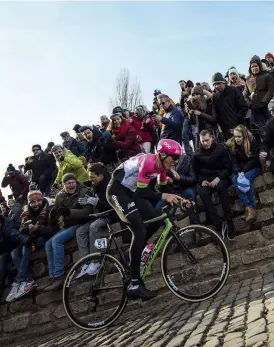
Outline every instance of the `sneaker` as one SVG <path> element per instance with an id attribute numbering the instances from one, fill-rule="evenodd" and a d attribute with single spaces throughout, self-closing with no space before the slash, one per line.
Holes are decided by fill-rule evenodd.
<path id="1" fill-rule="evenodd" d="M 29 282 L 23 282 L 21 283 L 18 291 L 15 297 L 15 299 L 21 298 L 23 296 L 27 294 L 31 291 L 37 288 L 37 283 L 33 280 Z"/>
<path id="2" fill-rule="evenodd" d="M 146 288 L 142 280 L 132 280 L 130 284 L 128 285 L 127 290 L 126 292 L 128 297 L 132 299 L 136 299 L 140 298 L 144 300 L 148 300 L 153 298 L 157 296 L 157 291 L 152 291 Z"/>
<path id="3" fill-rule="evenodd" d="M 6 299 L 6 302 L 10 302 L 14 301 L 20 287 L 20 284 L 18 283 L 13 283 L 12 286 L 11 290 Z"/>
<path id="4" fill-rule="evenodd" d="M 236 234 L 233 222 L 232 220 L 228 220 L 227 223 L 227 239 L 231 241 L 234 241 L 235 239 Z"/>

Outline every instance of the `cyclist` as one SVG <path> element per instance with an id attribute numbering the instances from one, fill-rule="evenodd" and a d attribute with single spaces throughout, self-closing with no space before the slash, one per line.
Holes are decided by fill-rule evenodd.
<path id="1" fill-rule="evenodd" d="M 130 253 L 131 281 L 127 288 L 127 297 L 149 299 L 155 297 L 157 293 L 146 288 L 140 277 L 140 264 L 142 251 L 146 242 L 158 229 L 162 223 L 151 223 L 147 229 L 142 221 L 151 219 L 159 216 L 158 212 L 153 206 L 152 201 L 156 202 L 162 199 L 171 205 L 183 202 L 189 207 L 191 203 L 179 196 L 172 194 L 155 192 L 149 184 L 151 180 L 159 175 L 159 182 L 161 188 L 167 184 L 167 178 L 166 173 L 171 167 L 175 165 L 182 153 L 182 148 L 180 144 L 173 140 L 163 139 L 159 141 L 157 148 L 157 154 L 140 154 L 127 160 L 122 164 L 113 172 L 112 177 L 107 188 L 107 199 L 109 203 L 115 210 L 122 221 L 128 223 L 132 234 Z"/>

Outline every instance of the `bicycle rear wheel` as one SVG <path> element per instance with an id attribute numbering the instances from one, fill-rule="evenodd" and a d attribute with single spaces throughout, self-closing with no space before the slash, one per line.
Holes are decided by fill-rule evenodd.
<path id="1" fill-rule="evenodd" d="M 63 290 L 63 303 L 65 311 L 69 319 L 77 326 L 82 329 L 89 331 L 94 331 L 102 329 L 112 324 L 121 314 L 126 306 L 127 300 L 126 291 L 127 279 L 124 268 L 118 260 L 109 254 L 94 253 L 86 256 L 77 262 L 70 270 L 65 280 Z M 82 270 L 83 266 L 87 266 L 91 264 L 99 266 L 97 273 L 93 275 L 86 274 L 80 278 L 77 278 Z"/>
<path id="2" fill-rule="evenodd" d="M 165 282 L 169 289 L 178 297 L 189 302 L 200 302 L 216 295 L 226 283 L 229 274 L 230 266 L 230 260 L 227 248 L 220 236 L 216 232 L 211 229 L 201 225 L 191 225 L 181 229 L 176 232 L 176 236 L 174 235 L 169 238 L 163 250 L 161 262 L 162 274 Z"/>

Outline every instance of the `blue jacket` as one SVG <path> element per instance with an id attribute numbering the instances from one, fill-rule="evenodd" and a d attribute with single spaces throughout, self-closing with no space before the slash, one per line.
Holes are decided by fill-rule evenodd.
<path id="1" fill-rule="evenodd" d="M 25 245 L 26 241 L 29 237 L 20 232 L 13 227 L 13 223 L 7 218 L 3 216 L 2 224 L 0 227 L 0 254 L 1 254 L 12 251 L 15 248 L 20 245 Z"/>
<path id="2" fill-rule="evenodd" d="M 68 148 L 72 153 L 78 157 L 81 156 L 85 156 L 86 154 L 86 148 L 85 143 L 75 140 L 77 139 L 71 138 L 69 142 L 65 143 L 64 142 L 64 146 L 67 150 Z"/>
<path id="3" fill-rule="evenodd" d="M 172 104 L 166 111 L 166 113 L 171 113 L 169 118 L 163 117 L 161 121 L 164 126 L 164 128 L 161 134 L 160 138 L 163 139 L 171 139 L 177 141 L 181 146 L 182 142 L 182 134 L 183 124 L 184 120 L 183 113 L 174 106 Z"/>

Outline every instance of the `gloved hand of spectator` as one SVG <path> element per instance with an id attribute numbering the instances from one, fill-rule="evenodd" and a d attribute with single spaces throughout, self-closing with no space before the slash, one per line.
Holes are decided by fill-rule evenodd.
<path id="1" fill-rule="evenodd" d="M 85 197 L 83 198 L 79 198 L 78 201 L 81 206 L 85 205 L 89 205 L 96 206 L 99 200 L 99 198 L 93 197 Z"/>
<path id="2" fill-rule="evenodd" d="M 57 217 L 64 216 L 62 217 L 66 217 L 70 216 L 70 212 L 71 213 L 69 208 L 63 207 L 59 207 L 57 211 Z"/>

